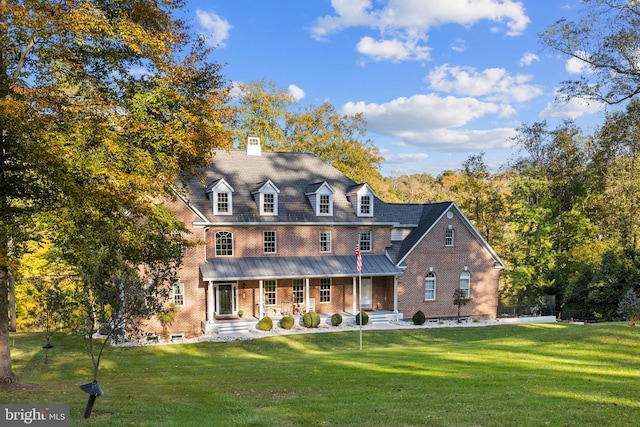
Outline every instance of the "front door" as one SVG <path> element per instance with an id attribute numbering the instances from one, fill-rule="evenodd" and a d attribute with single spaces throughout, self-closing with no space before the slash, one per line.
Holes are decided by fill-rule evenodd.
<path id="1" fill-rule="evenodd" d="M 363 309 L 368 309 L 372 308 L 372 277 L 362 277 L 361 282 L 362 291 L 361 300 L 361 304 Z"/>
<path id="2" fill-rule="evenodd" d="M 233 292 L 232 285 L 228 284 L 218 285 L 218 296 L 219 310 L 219 314 L 224 315 L 233 314 L 233 306 L 232 302 L 233 296 Z"/>

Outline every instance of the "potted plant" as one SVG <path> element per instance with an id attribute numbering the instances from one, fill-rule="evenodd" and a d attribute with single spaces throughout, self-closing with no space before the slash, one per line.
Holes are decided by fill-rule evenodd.
<path id="1" fill-rule="evenodd" d="M 242 317 L 244 313 L 244 311 L 242 310 L 238 310 L 238 311 L 237 313 L 239 317 Z"/>

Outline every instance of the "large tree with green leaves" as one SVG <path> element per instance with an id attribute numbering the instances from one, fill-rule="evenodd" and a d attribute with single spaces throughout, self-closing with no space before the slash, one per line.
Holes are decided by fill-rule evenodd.
<path id="1" fill-rule="evenodd" d="M 382 178 L 378 170 L 382 159 L 379 151 L 366 136 L 366 122 L 362 114 L 348 115 L 340 115 L 331 104 L 325 102 L 317 106 L 313 105 L 303 106 L 297 103 L 285 90 L 277 88 L 272 81 L 259 80 L 246 84 L 238 84 L 241 94 L 238 99 L 239 109 L 239 116 L 235 133 L 238 146 L 243 147 L 248 135 L 258 135 L 262 140 L 263 146 L 273 151 L 313 153 L 357 182 L 368 182 L 374 189 L 378 188 Z"/>
<path id="2" fill-rule="evenodd" d="M 568 99 L 576 97 L 610 104 L 617 104 L 632 98 L 640 93 L 640 33 L 640 2 L 626 0 L 583 0 L 584 6 L 580 19 L 575 21 L 560 19 L 550 26 L 541 35 L 542 42 L 549 47 L 581 62 L 586 69 L 579 79 L 562 82 L 561 95 Z"/>
<path id="3" fill-rule="evenodd" d="M 8 331 L 7 283 L 10 272 L 16 268 L 26 242 L 36 238 L 43 225 L 57 236 L 56 243 L 69 254 L 93 254 L 83 265 L 79 256 L 74 258 L 79 275 L 95 285 L 93 297 L 112 296 L 108 287 L 115 286 L 102 275 L 89 279 L 92 270 L 106 264 L 113 280 L 130 280 L 146 270 L 133 268 L 141 256 L 136 246 L 146 233 L 135 234 L 133 224 L 148 224 L 157 209 L 155 200 L 162 196 L 181 171 L 205 164 L 212 148 L 230 146 L 232 139 L 229 129 L 234 113 L 228 105 L 228 88 L 220 73 L 220 66 L 207 60 L 208 53 L 201 42 L 189 40 L 187 28 L 173 13 L 184 4 L 181 0 L 95 0 L 62 2 L 47 0 L 0 0 L 0 381 L 11 382 L 17 380 L 11 368 Z M 115 253 L 103 254 L 110 246 L 99 238 L 116 235 L 120 239 Z M 111 227 L 121 227 L 101 236 L 100 231 L 112 219 Z"/>

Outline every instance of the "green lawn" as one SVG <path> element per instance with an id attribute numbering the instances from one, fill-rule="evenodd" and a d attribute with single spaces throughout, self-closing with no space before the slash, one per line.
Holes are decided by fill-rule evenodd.
<path id="1" fill-rule="evenodd" d="M 88 398 L 77 386 L 90 380 L 91 363 L 78 336 L 55 334 L 48 364 L 44 364 L 43 336 L 39 334 L 17 334 L 11 337 L 15 370 L 22 381 L 42 386 L 15 391 L 0 390 L 0 403 L 70 403 L 72 426 L 367 426 L 636 426 L 640 421 L 640 329 L 623 323 L 579 325 L 561 324 L 509 325 L 471 328 L 438 328 L 389 331 L 364 331 L 364 350 L 359 351 L 358 331 L 273 337 L 250 341 L 106 349 L 99 382 L 106 395 L 97 399 L 90 420 L 81 419 Z"/>

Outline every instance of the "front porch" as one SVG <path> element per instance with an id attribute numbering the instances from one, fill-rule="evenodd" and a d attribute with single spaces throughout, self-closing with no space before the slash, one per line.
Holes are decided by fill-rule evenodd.
<path id="1" fill-rule="evenodd" d="M 219 316 L 212 322 L 202 321 L 202 330 L 204 334 L 230 334 L 246 332 L 257 329 L 258 318 L 254 317 Z M 375 324 L 382 324 L 403 319 L 403 313 L 386 310 L 376 310 L 374 311 L 367 311 L 369 318 L 368 325 Z M 357 326 L 355 322 L 355 314 L 343 312 L 342 314 L 343 320 L 342 325 L 348 325 Z M 321 320 L 321 327 L 331 327 L 331 315 L 319 313 Z M 302 315 L 293 315 L 295 322 L 294 328 L 298 327 L 305 328 L 302 319 Z M 279 322 L 283 315 L 278 316 L 270 316 L 274 323 L 274 329 L 279 327 Z"/>

